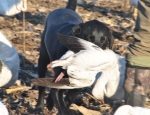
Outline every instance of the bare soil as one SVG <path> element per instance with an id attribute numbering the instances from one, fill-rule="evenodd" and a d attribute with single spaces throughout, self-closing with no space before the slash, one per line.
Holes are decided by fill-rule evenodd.
<path id="1" fill-rule="evenodd" d="M 36 86 L 32 86 L 31 79 L 38 77 L 37 72 L 37 64 L 39 56 L 39 48 L 41 39 L 41 35 L 44 29 L 44 23 L 47 15 L 52 11 L 58 8 L 62 8 L 66 6 L 67 0 L 28 0 L 28 10 L 25 14 L 25 32 L 23 32 L 23 21 L 22 14 L 16 16 L 10 17 L 4 16 L 0 16 L 0 30 L 5 34 L 8 39 L 15 47 L 19 54 L 20 60 L 20 65 L 19 78 L 16 83 L 8 89 L 0 89 L 0 97 L 2 101 L 7 107 L 11 115 L 39 115 L 39 113 L 35 113 L 33 109 L 37 103 L 38 91 Z M 96 19 L 100 21 L 105 23 L 113 32 L 114 38 L 115 36 L 114 50 L 124 56 L 126 52 L 126 48 L 128 44 L 134 41 L 133 35 L 133 31 L 135 23 L 135 20 L 133 19 L 132 12 L 134 10 L 130 10 L 130 4 L 120 0 L 110 1 L 97 1 L 94 5 L 90 4 L 90 0 L 89 0 L 84 4 L 79 1 L 76 11 L 83 18 L 84 22 L 89 20 Z M 90 93 L 90 88 L 88 89 L 84 89 L 77 97 L 74 103 L 70 108 L 73 115 L 80 115 L 84 114 L 91 115 L 112 115 L 116 108 L 125 103 L 122 101 L 114 101 L 106 100 L 106 104 L 102 104 L 98 101 L 86 93 Z M 44 111 L 44 115 L 57 115 L 57 109 L 53 109 L 52 111 L 48 111 L 45 104 Z M 147 97 L 146 107 L 150 109 L 149 96 Z M 45 98 L 45 100 L 49 92 L 51 90 L 47 88 Z M 26 87 L 20 90 L 14 88 Z M 25 39 L 25 50 L 24 47 L 24 37 Z M 13 91 L 10 93 L 7 91 Z M 15 89 L 15 91 L 11 90 Z"/>

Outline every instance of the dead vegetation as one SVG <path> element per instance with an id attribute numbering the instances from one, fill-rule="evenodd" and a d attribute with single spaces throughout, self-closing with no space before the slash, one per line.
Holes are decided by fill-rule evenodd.
<path id="1" fill-rule="evenodd" d="M 18 52 L 20 57 L 20 65 L 19 78 L 14 86 L 13 86 L 8 89 L 3 89 L 5 88 L 0 89 L 0 96 L 2 101 L 7 107 L 11 115 L 39 115 L 39 113 L 34 113 L 33 109 L 37 102 L 38 91 L 36 86 L 33 87 L 31 83 L 31 79 L 38 77 L 37 72 L 37 64 L 39 56 L 40 37 L 43 31 L 44 27 L 44 22 L 47 15 L 49 13 L 55 9 L 65 7 L 67 0 L 28 0 L 28 10 L 25 14 L 25 33 L 23 30 L 23 23 L 22 14 L 16 16 L 10 17 L 6 17 L 0 16 L 0 29 L 7 37 L 10 42 L 14 45 Z M 133 34 L 133 30 L 135 23 L 131 13 L 130 11 L 129 13 L 130 5 L 129 3 L 126 4 L 120 0 L 114 1 L 97 1 L 94 5 L 90 2 L 84 3 L 79 2 L 76 12 L 82 17 L 84 21 L 95 19 L 105 23 L 113 32 L 115 39 L 113 49 L 117 52 L 124 56 L 126 53 L 128 44 L 134 42 Z M 111 102 L 110 100 L 106 101 L 106 104 L 102 104 L 89 95 L 88 94 L 90 89 L 84 89 L 77 97 L 74 104 L 70 108 L 74 115 L 81 115 L 81 113 L 84 115 L 112 115 L 117 106 L 124 104 L 122 101 Z M 49 113 L 45 106 L 44 111 L 45 115 L 57 115 L 57 110 L 55 109 Z M 24 34 L 25 36 L 25 50 L 24 52 L 23 39 Z M 146 103 L 146 107 L 150 107 L 149 98 Z M 46 89 L 46 94 L 49 94 L 50 89 Z M 47 95 L 44 96 L 46 100 Z"/>

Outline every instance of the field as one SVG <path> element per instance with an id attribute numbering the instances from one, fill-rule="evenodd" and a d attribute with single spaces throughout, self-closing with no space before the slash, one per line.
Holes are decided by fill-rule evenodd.
<path id="1" fill-rule="evenodd" d="M 23 19 L 22 14 L 12 17 L 0 16 L 0 29 L 8 39 L 15 47 L 19 54 L 20 58 L 20 65 L 19 78 L 14 86 L 13 86 L 8 89 L 0 89 L 0 95 L 1 99 L 6 105 L 11 115 L 39 115 L 39 113 L 35 113 L 33 109 L 37 103 L 38 91 L 36 86 L 32 87 L 31 79 L 38 77 L 37 72 L 37 64 L 39 56 L 39 48 L 41 39 L 41 35 L 44 29 L 44 23 L 47 15 L 52 11 L 58 8 L 62 8 L 66 6 L 67 0 L 28 0 L 28 9 L 25 13 L 25 23 L 23 23 Z M 89 20 L 95 19 L 100 21 L 106 24 L 113 32 L 115 39 L 114 45 L 113 47 L 114 51 L 124 56 L 127 51 L 126 49 L 128 44 L 134 41 L 133 32 L 135 24 L 135 20 L 132 15 L 133 9 L 130 10 L 130 4 L 128 3 L 117 0 L 113 1 L 98 1 L 94 4 L 90 4 L 90 0 L 85 3 L 78 1 L 78 5 L 76 11 L 82 18 L 85 22 Z M 122 100 L 113 102 L 108 100 L 106 104 L 102 104 L 98 101 L 89 95 L 88 94 L 90 88 L 88 89 L 84 89 L 77 97 L 74 103 L 70 108 L 73 115 L 80 115 L 84 114 L 89 115 L 112 115 L 116 108 L 124 103 Z M 57 110 L 55 107 L 52 112 L 47 110 L 45 105 L 44 112 L 45 115 L 57 115 Z M 148 108 L 150 108 L 149 98 L 148 97 L 145 106 Z M 50 89 L 46 89 L 46 94 L 49 94 Z M 52 70 L 47 75 L 53 74 Z M 23 44 L 25 39 L 25 45 Z M 47 95 L 45 95 L 46 100 Z"/>

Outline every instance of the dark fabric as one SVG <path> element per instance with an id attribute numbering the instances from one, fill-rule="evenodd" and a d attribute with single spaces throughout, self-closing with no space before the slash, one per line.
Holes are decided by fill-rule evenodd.
<path id="1" fill-rule="evenodd" d="M 0 60 L 0 73 L 1 73 L 3 65 L 2 62 L 2 60 Z"/>
<path id="2" fill-rule="evenodd" d="M 73 10 L 62 8 L 63 9 L 58 9 L 54 11 L 51 13 L 50 14 L 47 18 L 46 26 L 48 26 L 44 29 L 46 29 L 45 37 L 46 36 L 44 41 L 45 41 L 46 48 L 50 57 L 50 59 L 54 60 L 53 59 L 53 57 L 49 54 L 57 54 L 51 51 L 55 51 L 57 50 L 51 48 L 56 48 L 52 46 L 52 45 L 56 46 L 57 45 L 61 46 L 60 42 L 57 42 L 58 38 L 57 40 L 57 33 L 65 34 L 68 35 L 72 35 L 72 27 L 74 27 L 74 26 L 79 24 L 83 22 L 80 16 L 75 12 Z M 65 48 L 63 47 L 65 46 L 61 47 L 59 48 Z M 51 45 L 49 45 L 50 43 Z M 52 50 L 49 50 L 50 49 Z M 62 54 L 61 55 L 62 57 Z"/>

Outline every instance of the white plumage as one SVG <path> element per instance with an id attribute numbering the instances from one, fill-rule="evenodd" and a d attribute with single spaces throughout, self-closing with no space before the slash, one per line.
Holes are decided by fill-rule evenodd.
<path id="1" fill-rule="evenodd" d="M 88 87 L 92 85 L 93 83 L 93 88 L 92 93 L 96 98 L 100 100 L 104 98 L 104 96 L 114 99 L 120 99 L 124 97 L 123 80 L 124 82 L 125 72 L 125 58 L 122 57 L 114 53 L 113 51 L 109 50 L 103 50 L 97 46 L 90 42 L 71 36 L 63 35 L 59 35 L 60 41 L 69 49 L 73 51 L 69 51 L 58 60 L 52 62 L 51 65 L 52 68 L 60 66 L 62 66 L 62 68 L 67 70 L 67 73 L 69 77 L 70 85 L 76 87 L 74 88 Z M 101 73 L 101 75 L 98 74 Z M 115 93 L 117 92 L 118 94 Z"/>
<path id="2" fill-rule="evenodd" d="M 115 115 L 150 115 L 150 109 L 141 107 L 133 107 L 129 105 L 124 105 L 120 107 L 119 107 L 114 114 Z"/>

